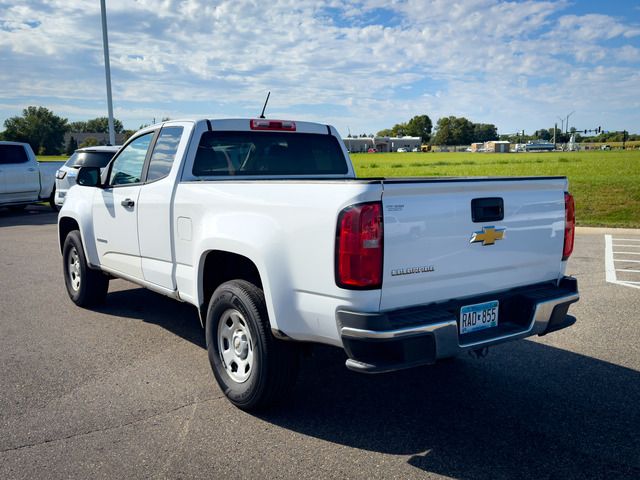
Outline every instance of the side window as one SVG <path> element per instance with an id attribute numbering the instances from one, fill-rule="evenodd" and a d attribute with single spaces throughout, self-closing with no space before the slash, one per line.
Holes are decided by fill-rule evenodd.
<path id="1" fill-rule="evenodd" d="M 169 174 L 173 164 L 183 131 L 183 127 L 166 127 L 161 130 L 155 145 L 150 161 L 147 176 L 147 181 L 154 181 L 165 177 Z"/>
<path id="2" fill-rule="evenodd" d="M 28 162 L 29 158 L 25 149 L 22 145 L 2 144 L 4 145 L 0 145 L 0 164 L 11 164 L 24 163 Z"/>
<path id="3" fill-rule="evenodd" d="M 114 161 L 111 171 L 109 185 L 119 185 L 140 183 L 146 155 L 150 144 L 153 138 L 154 132 L 150 132 L 137 138 L 127 145 Z"/>

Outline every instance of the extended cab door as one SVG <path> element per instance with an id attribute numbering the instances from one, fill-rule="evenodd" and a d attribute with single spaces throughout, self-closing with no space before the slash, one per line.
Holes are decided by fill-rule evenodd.
<path id="1" fill-rule="evenodd" d="M 179 159 L 183 157 L 189 142 L 189 134 L 192 126 L 191 122 L 171 122 L 162 127 L 158 135 L 146 169 L 145 182 L 141 189 L 138 201 L 138 235 L 143 275 L 145 280 L 170 290 L 175 290 L 173 240 L 172 215 L 173 197 L 178 173 Z"/>
<path id="2" fill-rule="evenodd" d="M 97 191 L 93 200 L 93 218 L 97 249 L 101 266 L 137 279 L 143 279 L 138 238 L 138 199 L 142 182 L 144 165 L 156 132 L 152 131 L 141 135 L 134 139 L 121 150 L 111 163 L 105 187 Z"/>

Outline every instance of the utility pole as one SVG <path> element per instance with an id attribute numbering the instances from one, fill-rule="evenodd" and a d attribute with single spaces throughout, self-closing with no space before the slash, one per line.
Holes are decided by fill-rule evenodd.
<path id="1" fill-rule="evenodd" d="M 562 133 L 564 129 L 564 118 L 558 116 L 557 119 L 561 121 L 561 127 L 560 132 Z M 557 127 L 557 124 L 556 125 Z"/>
<path id="2" fill-rule="evenodd" d="M 557 123 L 554 124 L 553 141 L 555 147 L 556 144 L 556 135 L 557 127 Z"/>
<path id="3" fill-rule="evenodd" d="M 569 117 L 575 113 L 575 111 L 573 111 L 567 115 L 566 118 L 565 133 L 568 133 L 569 129 L 568 127 L 569 123 Z"/>
<path id="4" fill-rule="evenodd" d="M 105 70 L 107 93 L 108 111 L 109 145 L 115 145 L 115 136 L 113 114 L 110 64 L 108 42 L 107 25 L 105 0 L 100 0 L 101 6 L 102 29 L 103 37 L 103 44 L 105 64 Z"/>

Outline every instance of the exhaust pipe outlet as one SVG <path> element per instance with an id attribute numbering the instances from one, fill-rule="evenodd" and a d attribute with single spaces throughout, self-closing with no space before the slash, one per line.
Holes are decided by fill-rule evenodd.
<path id="1" fill-rule="evenodd" d="M 489 351 L 489 347 L 484 347 L 482 348 L 476 349 L 468 351 L 468 353 L 472 358 L 476 359 L 480 359 L 484 358 L 488 355 Z"/>

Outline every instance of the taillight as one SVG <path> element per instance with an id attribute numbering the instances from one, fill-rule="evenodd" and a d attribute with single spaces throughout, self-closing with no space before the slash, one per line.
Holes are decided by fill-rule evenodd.
<path id="1" fill-rule="evenodd" d="M 380 288 L 382 284 L 383 234 L 382 208 L 380 202 L 374 202 L 354 205 L 346 208 L 341 212 L 338 218 L 336 245 L 336 283 L 340 288 L 355 289 L 373 289 Z"/>
<path id="2" fill-rule="evenodd" d="M 291 121 L 274 120 L 262 119 L 252 119 L 250 122 L 250 128 L 253 130 L 267 130 L 290 131 L 296 131 L 296 126 L 295 122 Z"/>
<path id="3" fill-rule="evenodd" d="M 574 245 L 575 225 L 575 205 L 573 196 L 569 193 L 565 191 L 565 220 L 564 243 L 562 260 L 564 261 L 568 259 L 572 253 Z"/>

